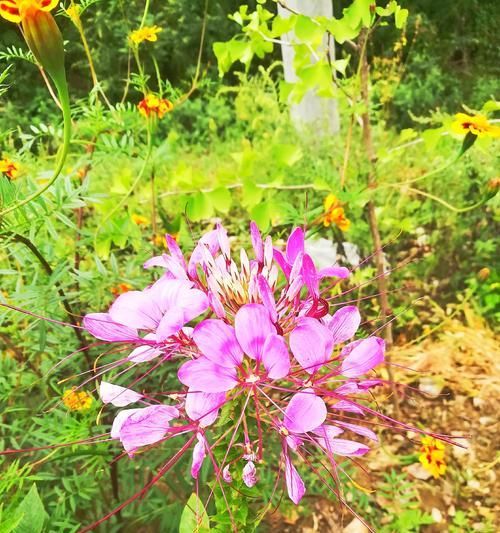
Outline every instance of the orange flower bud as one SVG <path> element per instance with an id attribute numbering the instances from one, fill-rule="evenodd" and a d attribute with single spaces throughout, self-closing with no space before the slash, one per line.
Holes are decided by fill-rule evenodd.
<path id="1" fill-rule="evenodd" d="M 56 84 L 65 83 L 64 56 L 63 37 L 50 11 L 57 6 L 58 0 L 0 0 L 0 16 L 12 22 L 21 23 L 25 39 L 35 58 L 53 79 Z"/>
<path id="2" fill-rule="evenodd" d="M 65 83 L 64 52 L 63 39 L 59 29 L 53 17 L 50 13 L 44 11 L 33 9 L 22 19 L 22 25 L 26 41 L 31 50 L 38 61 L 51 77 L 57 82 Z"/>

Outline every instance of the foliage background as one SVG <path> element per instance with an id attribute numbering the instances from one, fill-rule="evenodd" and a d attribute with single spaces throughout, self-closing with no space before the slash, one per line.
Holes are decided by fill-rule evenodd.
<path id="1" fill-rule="evenodd" d="M 313 135 L 299 135 L 289 123 L 288 110 L 277 97 L 280 75 L 278 48 L 243 72 L 240 64 L 220 80 L 212 45 L 232 38 L 237 29 L 227 15 L 237 10 L 242 2 L 223 0 L 208 3 L 207 34 L 202 53 L 203 78 L 193 96 L 160 124 L 154 142 L 153 169 L 160 196 L 155 223 L 151 219 L 149 181 L 139 187 L 118 213 L 112 213 L 117 199 L 126 193 L 141 165 L 146 148 L 146 131 L 134 107 L 142 95 L 132 87 L 125 101 L 108 111 L 94 93 L 76 30 L 67 18 L 57 17 L 67 42 L 69 75 L 76 126 L 74 147 L 65 173 L 51 193 L 18 216 L 1 238 L 0 271 L 3 302 L 61 320 L 69 319 L 60 292 L 76 316 L 105 308 L 113 299 L 112 288 L 123 282 L 139 288 L 152 278 L 141 269 L 145 259 L 163 249 L 153 238 L 165 231 L 175 232 L 185 247 L 218 216 L 241 241 L 246 241 L 247 221 L 251 216 L 277 237 L 293 224 L 316 218 L 325 195 L 332 190 L 346 203 L 352 227 L 346 235 L 318 227 L 319 235 L 340 243 L 344 238 L 359 245 L 361 257 L 370 256 L 372 247 L 366 216 L 366 160 L 359 130 L 354 131 L 346 192 L 338 189 L 344 147 L 337 137 L 318 142 Z M 446 1 L 415 0 L 407 3 L 410 13 L 402 54 L 394 49 L 402 35 L 390 26 L 380 28 L 369 47 L 373 87 L 373 124 L 381 184 L 395 184 L 440 167 L 457 155 L 461 142 L 433 130 L 466 105 L 475 110 L 499 94 L 497 4 L 494 0 Z M 443 323 L 443 312 L 462 318 L 471 311 L 493 325 L 500 314 L 498 291 L 498 200 L 493 198 L 479 209 L 460 214 L 407 190 L 387 187 L 376 191 L 377 208 L 390 266 L 412 261 L 394 273 L 392 302 L 399 345 L 425 336 Z M 50 369 L 82 343 L 71 330 L 4 309 L 0 310 L 0 448 L 21 448 L 73 441 L 106 431 L 110 413 L 96 427 L 97 401 L 89 413 L 68 413 L 58 401 L 68 384 L 62 381 L 88 369 L 88 361 L 80 355 L 54 373 Z M 71 447 L 45 454 L 2 458 L 0 525 L 15 520 L 21 502 L 50 517 L 50 531 L 77 531 L 80 525 L 104 515 L 118 501 L 143 485 L 159 457 L 137 464 L 111 463 L 118 450 L 112 442 L 94 447 Z M 12 57 L 12 47 L 25 48 L 17 29 L 0 21 L 0 66 L 13 65 L 8 75 L 9 91 L 0 96 L 0 150 L 22 161 L 24 186 L 50 170 L 60 134 L 59 116 L 32 64 Z M 151 53 L 156 57 L 168 94 L 174 97 L 189 89 L 195 72 L 204 2 L 153 1 L 148 21 L 164 28 L 157 43 L 149 45 L 142 58 L 152 73 Z M 139 24 L 144 2 L 92 1 L 83 20 L 101 84 L 112 103 L 122 100 L 128 62 L 127 34 Z M 191 491 L 186 462 L 138 505 L 127 508 L 101 531 L 177 531 L 181 510 Z M 472 205 L 498 175 L 498 156 L 492 144 L 479 141 L 459 162 L 425 182 L 424 191 L 457 206 Z M 425 513 L 415 516 L 418 499 L 407 493 L 410 522 L 398 523 L 398 513 L 379 504 L 371 510 L 362 493 L 354 496 L 386 531 L 418 531 L 426 522 Z M 359 298 L 371 295 L 364 303 L 365 318 L 376 327 L 380 311 L 372 284 L 358 292 Z M 376 476 L 390 501 L 407 481 L 389 472 Z M 475 509 L 465 501 L 456 530 L 467 530 L 477 518 Z M 15 237 L 20 234 L 32 241 L 51 267 L 48 273 L 30 249 Z M 364 283 L 374 276 L 370 266 L 356 272 L 354 283 Z M 308 479 L 311 495 L 325 497 L 323 489 Z M 131 220 L 132 213 L 147 217 L 149 224 L 140 227 Z M 336 14 L 350 2 L 334 2 Z M 339 58 L 350 53 L 346 47 L 338 46 Z M 285 506 L 281 513 L 289 517 L 295 511 Z M 345 138 L 347 125 L 344 120 L 339 138 Z M 491 272 L 486 278 L 477 275 L 485 267 Z"/>

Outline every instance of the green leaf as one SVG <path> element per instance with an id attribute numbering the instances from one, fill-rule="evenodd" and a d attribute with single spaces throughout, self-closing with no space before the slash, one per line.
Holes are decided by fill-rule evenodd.
<path id="1" fill-rule="evenodd" d="M 271 35 L 275 38 L 280 37 L 285 34 L 289 32 L 294 28 L 296 21 L 296 16 L 292 14 L 292 16 L 285 18 L 277 16 L 273 19 L 272 26 L 272 31 Z"/>
<path id="2" fill-rule="evenodd" d="M 427 129 L 422 133 L 422 137 L 425 145 L 428 150 L 432 150 L 436 147 L 438 143 L 441 138 L 444 128 L 440 127 L 441 128 Z"/>
<path id="3" fill-rule="evenodd" d="M 250 179 L 245 179 L 243 183 L 243 196 L 242 203 L 245 208 L 250 209 L 256 205 L 261 201 L 263 193 L 263 189 L 257 187 L 255 183 Z"/>
<path id="4" fill-rule="evenodd" d="M 327 29 L 333 36 L 337 42 L 341 44 L 348 40 L 356 38 L 360 32 L 360 28 L 353 28 L 349 25 L 348 21 L 343 20 L 331 19 L 327 24 Z"/>
<path id="5" fill-rule="evenodd" d="M 250 214 L 251 219 L 259 226 L 260 230 L 265 232 L 269 228 L 271 221 L 271 214 L 268 202 L 258 203 L 251 211 Z"/>
<path id="6" fill-rule="evenodd" d="M 402 29 L 405 25 L 408 17 L 409 12 L 408 9 L 404 9 L 399 6 L 397 7 L 395 14 L 395 24 L 398 29 Z"/>
<path id="7" fill-rule="evenodd" d="M 303 157 L 303 153 L 301 147 L 297 145 L 289 144 L 275 144 L 272 149 L 272 157 L 273 161 L 279 165 L 286 166 L 290 167 L 294 165 Z"/>
<path id="8" fill-rule="evenodd" d="M 188 201 L 186 208 L 187 215 L 192 221 L 196 222 L 207 219 L 213 216 L 214 212 L 213 206 L 208 194 L 200 192 L 191 197 Z"/>
<path id="9" fill-rule="evenodd" d="M 296 20 L 295 29 L 295 34 L 300 41 L 314 45 L 318 45 L 322 42 L 324 34 L 324 30 L 322 26 L 318 24 L 315 20 L 310 17 L 303 15 L 298 15 Z"/>
<path id="10" fill-rule="evenodd" d="M 210 531 L 209 517 L 201 501 L 197 495 L 193 493 L 188 500 L 182 512 L 179 528 L 179 533 L 205 533 Z"/>
<path id="11" fill-rule="evenodd" d="M 43 529 L 44 523 L 48 517 L 41 500 L 35 483 L 33 484 L 30 490 L 18 507 L 18 511 L 23 513 L 23 517 L 15 529 L 13 533 L 41 533 Z"/>
<path id="12" fill-rule="evenodd" d="M 464 153 L 470 149 L 476 141 L 478 137 L 469 131 L 464 138 L 462 146 L 458 156 L 457 159 L 461 157 Z"/>
<path id="13" fill-rule="evenodd" d="M 208 194 L 210 200 L 216 210 L 222 213 L 228 213 L 232 202 L 232 198 L 230 192 L 226 187 L 220 187 L 212 191 Z"/>
<path id="14" fill-rule="evenodd" d="M 343 75 L 345 75 L 346 69 L 349 63 L 349 59 L 340 59 L 332 62 L 332 65 L 336 71 L 340 72 Z"/>

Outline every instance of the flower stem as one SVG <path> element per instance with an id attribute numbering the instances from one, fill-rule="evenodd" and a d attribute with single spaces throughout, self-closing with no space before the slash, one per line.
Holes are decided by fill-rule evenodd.
<path id="1" fill-rule="evenodd" d="M 64 126 L 63 139 L 63 144 L 58 156 L 56 168 L 51 179 L 42 187 L 32 194 L 20 201 L 8 207 L 0 212 L 0 220 L 6 215 L 29 203 L 37 198 L 52 186 L 59 176 L 62 170 L 69 151 L 71 136 L 71 112 L 68 88 L 66 82 L 58 81 L 57 84 L 58 95 L 62 110 Z"/>

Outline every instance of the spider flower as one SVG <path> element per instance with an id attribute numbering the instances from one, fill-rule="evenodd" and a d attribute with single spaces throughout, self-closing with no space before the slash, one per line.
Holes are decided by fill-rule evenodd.
<path id="1" fill-rule="evenodd" d="M 49 74 L 57 84 L 65 84 L 64 53 L 63 39 L 59 29 L 53 17 L 50 12 L 59 4 L 58 0 L 0 0 L 0 15 L 5 19 L 15 23 L 21 24 L 25 39 L 31 51 L 40 64 Z"/>
<path id="2" fill-rule="evenodd" d="M 386 384 L 375 373 L 384 360 L 385 342 L 375 335 L 359 331 L 362 316 L 357 308 L 331 298 L 331 287 L 350 276 L 348 269 L 335 265 L 319 270 L 306 250 L 304 230 L 297 228 L 291 232 L 284 250 L 274 246 L 270 235 L 264 239 L 254 222 L 250 225 L 250 249 L 233 253 L 226 230 L 220 225 L 203 235 L 186 257 L 173 236 L 166 235 L 167 252 L 148 260 L 143 266 L 156 269 L 159 279 L 141 291 L 132 291 L 119 295 L 107 312 L 86 315 L 83 326 L 100 341 L 118 346 L 116 350 L 107 350 L 104 356 L 115 359 L 94 370 L 100 376 L 121 364 L 127 367 L 99 384 L 100 400 L 109 407 L 127 407 L 116 414 L 110 436 L 119 441 L 130 456 L 167 441 L 179 442 L 179 449 L 167 462 L 163 474 L 191 448 L 191 476 L 197 479 L 203 463 L 210 461 L 216 484 L 236 486 L 258 487 L 264 469 L 277 473 L 290 499 L 297 505 L 308 489 L 300 473 L 311 469 L 331 489 L 330 479 L 337 480 L 337 488 L 332 489 L 347 506 L 340 484 L 344 461 L 366 455 L 379 440 L 375 430 L 420 431 L 374 409 L 370 390 Z M 124 383 L 129 372 L 134 373 L 133 387 Z M 139 363 L 150 368 L 136 377 Z M 124 359 L 115 353 L 125 350 L 129 354 Z"/>

